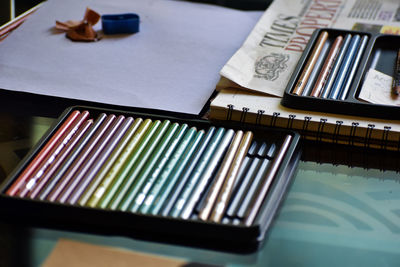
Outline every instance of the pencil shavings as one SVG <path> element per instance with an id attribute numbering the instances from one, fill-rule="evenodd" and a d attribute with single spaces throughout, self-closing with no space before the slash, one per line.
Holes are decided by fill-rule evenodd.
<path id="1" fill-rule="evenodd" d="M 99 21 L 101 16 L 96 12 L 90 9 L 91 8 L 86 8 L 85 14 L 83 20 L 79 21 L 73 20 L 69 20 L 65 22 L 56 21 L 56 25 L 55 28 L 62 31 L 66 31 L 66 37 L 73 41 L 88 42 L 96 41 L 100 40 L 98 33 L 92 27 Z"/>

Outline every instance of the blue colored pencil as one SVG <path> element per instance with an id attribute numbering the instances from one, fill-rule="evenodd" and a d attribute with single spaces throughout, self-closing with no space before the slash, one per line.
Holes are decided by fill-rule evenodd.
<path id="1" fill-rule="evenodd" d="M 328 98 L 328 97 L 330 93 L 336 77 L 338 73 L 345 54 L 350 43 L 351 39 L 351 34 L 347 34 L 345 38 L 344 39 L 343 43 L 336 59 L 333 67 L 330 73 L 326 83 L 321 93 L 321 98 Z"/>
<path id="2" fill-rule="evenodd" d="M 341 65 L 329 96 L 330 99 L 338 99 L 340 94 L 343 89 L 344 85 L 349 74 L 349 71 L 354 60 L 356 55 L 356 52 L 360 42 L 360 35 L 354 35 L 351 40 L 350 44 L 345 54 L 344 59 L 344 60 Z"/>
<path id="3" fill-rule="evenodd" d="M 368 41 L 368 36 L 364 35 L 361 40 L 361 43 L 358 49 L 357 48 L 357 53 L 353 63 L 352 64 L 351 69 L 348 76 L 345 84 L 342 91 L 341 92 L 339 98 L 341 100 L 345 100 L 349 91 L 352 82 L 360 62 Z"/>

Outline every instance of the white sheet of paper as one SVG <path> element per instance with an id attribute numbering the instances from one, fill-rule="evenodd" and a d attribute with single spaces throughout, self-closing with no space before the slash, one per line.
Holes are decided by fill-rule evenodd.
<path id="1" fill-rule="evenodd" d="M 374 69 L 369 69 L 365 79 L 361 90 L 358 98 L 362 100 L 366 101 L 370 103 L 388 105 L 400 105 L 400 96 L 396 97 L 392 95 L 392 86 L 393 78 L 390 76 Z"/>
<path id="2" fill-rule="evenodd" d="M 263 12 L 240 11 L 217 6 L 180 1 L 152 0 L 114 0 L 49 0 L 18 29 L 0 43 L 0 88 L 11 90 L 128 106 L 152 108 L 194 114 L 198 114 L 212 93 L 219 79 L 219 70 L 241 45 Z M 54 32 L 55 21 L 81 20 L 87 6 L 101 14 L 135 13 L 140 16 L 140 33 L 129 35 L 105 36 L 101 41 L 90 43 L 72 42 L 63 35 Z M 101 30 L 101 21 L 94 26 L 96 30 Z"/>

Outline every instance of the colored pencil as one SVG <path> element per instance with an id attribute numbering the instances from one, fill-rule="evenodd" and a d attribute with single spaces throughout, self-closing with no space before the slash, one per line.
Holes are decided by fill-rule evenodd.
<path id="1" fill-rule="evenodd" d="M 107 159 L 102 166 L 78 201 L 78 205 L 84 206 L 89 200 L 99 186 L 104 180 L 107 174 L 119 157 L 123 152 L 127 145 L 130 140 L 136 132 L 143 121 L 144 120 L 140 118 L 136 118 L 129 128 L 125 133 L 121 140 L 118 143 L 115 148 Z"/>
<path id="2" fill-rule="evenodd" d="M 319 36 L 317 40 L 310 56 L 292 92 L 293 94 L 298 95 L 302 95 L 303 90 L 313 69 L 318 58 L 325 43 L 328 38 L 328 34 L 326 31 L 322 31 Z"/>
<path id="3" fill-rule="evenodd" d="M 340 67 L 342 63 L 346 52 L 350 43 L 351 39 L 351 34 L 347 34 L 344 39 L 341 47 L 333 66 L 332 70 L 329 74 L 326 82 L 320 94 L 321 99 L 322 98 L 328 98 L 329 95 L 332 89 L 332 87 L 339 71 Z"/>
<path id="4" fill-rule="evenodd" d="M 217 131 L 212 137 L 207 146 L 203 153 L 202 152 L 200 157 L 195 159 L 196 163 L 194 169 L 190 171 L 189 176 L 186 181 L 180 181 L 185 182 L 178 192 L 179 196 L 174 204 L 174 206 L 168 214 L 173 217 L 177 217 L 181 212 L 193 189 L 196 185 L 202 173 L 217 147 L 219 143 L 222 139 L 225 133 L 225 129 L 221 127 Z"/>
<path id="5" fill-rule="evenodd" d="M 356 49 L 356 54 L 351 66 L 344 85 L 340 93 L 339 98 L 340 100 L 344 100 L 346 99 L 357 70 L 361 60 L 361 58 L 367 45 L 368 39 L 368 37 L 369 36 L 365 35 L 361 38 L 361 42 L 357 50 Z"/>
<path id="6" fill-rule="evenodd" d="M 330 47 L 330 43 L 328 39 L 324 45 L 316 62 L 313 69 L 312 70 L 308 80 L 305 87 L 304 88 L 302 94 L 302 96 L 309 96 L 316 82 L 318 75 L 321 71 L 323 65 L 328 53 Z"/>
<path id="7" fill-rule="evenodd" d="M 151 188 L 143 203 L 140 207 L 138 212 L 143 213 L 148 213 L 153 206 L 153 204 L 159 202 L 159 195 L 164 186 L 168 181 L 170 177 L 184 153 L 193 138 L 195 138 L 197 131 L 195 127 L 191 127 L 187 132 L 173 154 L 165 167 Z M 174 181 L 169 181 L 171 183 Z"/>
<path id="8" fill-rule="evenodd" d="M 394 77 L 392 87 L 392 89 L 395 95 L 399 95 L 400 93 L 400 48 L 399 48 L 396 55 L 396 60 L 395 64 Z"/>
<path id="9" fill-rule="evenodd" d="M 25 186 L 21 188 L 18 194 L 21 197 L 25 197 L 34 187 L 37 182 L 42 178 L 44 173 L 49 166 L 53 163 L 55 159 L 62 150 L 71 139 L 80 126 L 86 121 L 89 115 L 89 111 L 84 111 L 78 116 L 68 128 L 68 129 L 61 137 L 54 146 L 49 152 L 39 165 L 36 170 L 32 173 Z"/>
<path id="10" fill-rule="evenodd" d="M 183 154 L 181 158 L 169 176 L 158 194 L 158 195 L 149 210 L 149 213 L 154 215 L 161 214 L 162 211 L 163 216 L 167 216 L 174 203 L 178 196 L 186 181 L 189 177 L 191 172 L 194 168 L 198 160 L 202 154 L 211 138 L 216 128 L 211 127 L 206 135 L 204 130 L 199 131 L 194 138 L 190 143 Z"/>
<path id="11" fill-rule="evenodd" d="M 123 151 L 117 152 L 113 156 L 117 158 L 112 162 L 112 166 L 108 169 L 102 171 L 105 172 L 104 177 L 96 188 L 87 201 L 85 201 L 85 205 L 91 207 L 96 207 L 96 206 L 112 184 L 113 183 L 117 183 L 116 175 L 123 169 L 127 172 L 129 169 L 129 165 L 126 163 L 132 163 L 129 159 L 133 152 L 139 144 L 141 139 L 143 138 L 152 124 L 152 121 L 149 119 L 144 120 L 140 119 L 135 119 L 135 128 L 139 125 L 138 129 L 132 130 L 133 136 L 126 137 L 128 142 L 126 145 L 122 144 L 118 149 Z M 99 175 L 103 175 L 101 172 Z M 122 167 L 126 167 L 125 169 Z"/>
<path id="12" fill-rule="evenodd" d="M 243 131 L 237 131 L 228 149 L 227 153 L 226 153 L 219 169 L 213 180 L 213 183 L 205 199 L 204 206 L 200 211 L 198 217 L 203 220 L 207 220 L 209 216 L 217 198 L 226 177 L 239 147 L 241 141 L 243 137 Z"/>
<path id="13" fill-rule="evenodd" d="M 225 133 L 215 149 L 206 160 L 204 168 L 199 168 L 200 172 L 199 173 L 198 179 L 196 179 L 196 171 L 194 177 L 193 175 L 192 183 L 187 184 L 186 189 L 189 194 L 179 216 L 184 219 L 189 219 L 194 209 L 194 208 L 212 177 L 213 173 L 217 170 L 218 166 L 230 144 L 235 133 L 235 131 L 229 128 Z"/>
<path id="14" fill-rule="evenodd" d="M 95 146 L 97 142 L 102 136 L 115 119 L 116 115 L 108 115 L 102 124 L 93 136 L 79 154 L 73 161 L 71 165 L 63 175 L 59 182 L 57 184 L 47 198 L 47 200 L 52 201 L 59 201 L 59 197 L 63 195 L 62 194 L 64 190 L 69 183 L 73 178 L 76 173 L 87 158 L 90 153 Z"/>
<path id="15" fill-rule="evenodd" d="M 354 61 L 356 55 L 356 51 L 359 45 L 360 39 L 360 35 L 354 35 L 351 40 L 349 47 L 346 52 L 345 57 L 344 55 L 344 60 L 341 65 L 337 76 L 333 85 L 330 93 L 329 96 L 330 99 L 339 99 L 339 96 L 342 91 L 349 74 L 349 70 Z"/>
<path id="16" fill-rule="evenodd" d="M 262 179 L 261 185 L 258 189 L 256 194 L 252 195 L 252 199 L 251 201 L 250 208 L 246 211 L 245 216 L 244 224 L 247 226 L 251 226 L 255 220 L 258 213 L 264 201 L 265 197 L 269 190 L 271 184 L 286 154 L 292 140 L 292 135 L 287 135 L 278 152 L 276 156 L 273 160 L 271 165 L 267 172 L 267 176 Z"/>
<path id="17" fill-rule="evenodd" d="M 163 136 L 168 129 L 171 122 L 169 120 L 165 120 L 157 130 L 157 131 L 140 154 L 139 160 L 135 162 L 135 164 L 129 172 L 127 176 L 125 177 L 124 182 L 118 190 L 116 194 L 114 195 L 112 200 L 108 207 L 113 210 L 119 209 L 126 204 L 124 200 L 126 195 L 130 190 L 132 185 L 135 181 L 150 157 L 160 141 L 162 140 Z"/>
<path id="18" fill-rule="evenodd" d="M 253 195 L 256 193 L 263 179 L 268 175 L 269 167 L 271 163 L 271 158 L 266 156 L 261 159 L 256 168 L 253 170 L 251 183 L 241 197 L 240 204 L 234 212 L 234 213 L 229 216 L 236 218 L 243 219 L 247 210 L 249 209 Z M 270 151 L 275 153 L 276 146 L 274 144 L 269 147 L 267 151 L 267 156 Z"/>
<path id="19" fill-rule="evenodd" d="M 252 140 L 253 136 L 253 132 L 247 131 L 245 134 L 240 144 L 238 151 L 235 156 L 235 158 L 230 168 L 221 190 L 218 195 L 217 200 L 216 198 L 215 205 L 210 216 L 210 220 L 217 223 L 221 222 L 223 216 L 225 212 L 231 197 L 233 189 L 234 184 L 242 162 L 248 150 Z"/>
<path id="20" fill-rule="evenodd" d="M 71 152 L 63 162 L 61 166 L 57 169 L 52 178 L 41 191 L 39 197 L 40 201 L 46 199 L 50 193 L 60 180 L 64 174 L 68 169 L 84 148 L 89 141 L 99 128 L 107 117 L 106 113 L 101 113 L 93 124 L 90 128 L 85 134 L 79 142 L 73 149 Z"/>
<path id="21" fill-rule="evenodd" d="M 338 36 L 331 47 L 327 57 L 325 61 L 321 71 L 310 95 L 314 97 L 319 97 L 322 90 L 332 69 L 341 47 L 343 41 L 343 37 L 342 36 Z"/>
<path id="22" fill-rule="evenodd" d="M 118 209 L 125 211 L 129 209 L 137 208 L 134 202 L 140 191 L 150 177 L 149 177 L 154 170 L 152 169 L 157 167 L 158 160 L 162 161 L 162 157 L 170 142 L 173 138 L 179 127 L 179 123 L 174 123 L 168 127 L 168 129 L 156 146 L 140 172 L 131 185 L 118 207 Z"/>
<path id="23" fill-rule="evenodd" d="M 73 111 L 57 130 L 47 143 L 43 147 L 33 159 L 25 168 L 23 172 L 19 175 L 15 182 L 7 189 L 6 194 L 10 196 L 14 196 L 19 192 L 21 188 L 26 182 L 26 180 L 30 178 L 32 174 L 51 151 L 58 141 L 68 129 L 69 127 L 80 114 L 80 111 Z"/>
<path id="24" fill-rule="evenodd" d="M 144 201 L 148 196 L 152 188 L 157 181 L 161 179 L 161 175 L 166 167 L 167 169 L 167 164 L 174 155 L 175 151 L 178 147 L 179 144 L 183 138 L 188 128 L 188 124 L 182 124 L 171 140 L 169 142 L 168 147 L 164 150 L 163 154 L 160 159 L 158 159 L 153 169 L 144 183 L 132 201 L 130 205 L 129 210 L 133 212 L 138 212 L 142 205 L 144 205 Z"/>
<path id="25" fill-rule="evenodd" d="M 261 164 L 261 158 L 265 157 L 266 152 L 268 147 L 265 142 L 261 143 L 257 149 L 254 144 L 258 144 L 255 142 L 253 142 L 253 145 L 249 150 L 253 149 L 258 157 L 252 154 L 248 155 L 243 162 L 242 167 L 246 169 L 240 173 L 239 177 L 241 177 L 241 182 L 237 186 L 234 196 L 231 200 L 229 204 L 228 208 L 226 212 L 227 216 L 234 217 L 239 206 L 243 201 L 242 198 L 246 195 L 248 190 L 255 175 Z"/>
<path id="26" fill-rule="evenodd" d="M 152 122 L 150 126 L 142 136 L 139 142 L 131 152 L 128 157 L 122 162 L 121 166 L 118 162 L 118 171 L 110 184 L 97 204 L 96 207 L 101 208 L 106 208 L 111 202 L 122 186 L 129 181 L 125 181 L 125 179 L 131 170 L 135 167 L 137 163 L 140 158 L 141 153 L 146 149 L 146 147 L 150 142 L 152 138 L 157 132 L 161 125 L 161 121 L 157 120 Z M 114 171 L 114 169 L 111 170 Z"/>
<path id="27" fill-rule="evenodd" d="M 101 150 L 97 156 L 93 155 L 95 159 L 91 165 L 85 173 L 80 181 L 70 195 L 67 202 L 72 205 L 76 204 L 79 199 L 82 195 L 97 173 L 106 161 L 119 142 L 126 132 L 133 121 L 133 117 L 123 118 L 118 126 L 118 121 L 116 121 L 110 130 L 115 127 L 115 130 L 110 131 L 108 139 L 107 135 L 100 140 L 99 143 L 106 144 L 102 147 L 101 145 L 94 149 Z M 74 182 L 77 178 L 76 176 Z"/>
<path id="28" fill-rule="evenodd" d="M 100 155 L 103 149 L 125 119 L 125 118 L 122 114 L 114 119 L 101 135 L 98 140 L 93 140 L 93 146 L 88 149 L 88 153 L 83 155 L 84 159 L 73 175 L 64 189 L 58 197 L 57 201 L 62 203 L 66 203 L 69 198 L 78 185 L 82 180 Z"/>
<path id="29" fill-rule="evenodd" d="M 75 147 L 84 135 L 93 124 L 93 120 L 91 119 L 85 122 L 77 131 L 65 147 L 55 159 L 53 163 L 47 168 L 42 177 L 36 184 L 28 194 L 28 197 L 33 199 L 36 198 L 41 191 L 51 178 L 56 171 L 61 165 L 70 153 Z"/>

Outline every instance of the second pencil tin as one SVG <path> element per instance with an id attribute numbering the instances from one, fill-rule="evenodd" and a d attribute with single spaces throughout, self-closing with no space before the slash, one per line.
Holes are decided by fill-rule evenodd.
<path id="1" fill-rule="evenodd" d="M 400 106 L 393 105 L 369 103 L 359 99 L 360 92 L 367 75 L 370 68 L 381 72 L 387 75 L 392 76 L 395 69 L 396 55 L 399 48 L 400 36 L 385 34 L 346 30 L 328 28 L 315 30 L 308 43 L 287 85 L 281 104 L 287 107 L 299 109 L 340 114 L 379 118 L 384 119 L 399 119 Z M 336 76 L 331 80 L 335 68 L 335 64 L 326 69 L 329 76 L 322 81 L 324 87 L 334 86 L 342 82 L 342 90 L 346 87 L 343 81 L 349 80 L 349 83 L 343 95 L 332 93 L 320 92 L 319 96 L 312 96 L 312 89 L 316 87 L 317 79 L 316 77 L 307 92 L 303 91 L 299 93 L 295 92 L 297 87 L 301 86 L 302 80 L 304 73 L 310 62 L 314 51 L 324 31 L 328 35 L 326 43 L 331 49 L 338 35 L 343 37 L 342 47 L 344 46 L 347 34 L 353 36 L 357 35 L 360 37 L 358 46 L 353 47 L 354 52 L 352 60 L 348 54 L 344 54 L 342 58 L 342 65 L 357 61 L 357 65 L 352 71 L 350 66 L 347 73 L 342 72 L 338 65 Z M 322 64 L 320 64 L 320 69 L 316 71 L 316 75 L 321 75 L 324 69 Z M 351 48 L 353 40 L 348 42 L 348 51 Z M 357 52 L 360 51 L 360 46 L 364 49 L 358 58 Z M 340 60 L 340 53 L 335 59 L 335 63 Z M 327 51 L 324 56 L 328 59 L 329 55 Z M 366 39 L 363 47 L 363 37 Z M 303 88 L 307 87 L 303 83 Z"/>
<path id="2" fill-rule="evenodd" d="M 267 231 L 290 184 L 292 176 L 296 169 L 300 153 L 298 147 L 299 135 L 293 131 L 238 124 L 216 124 L 205 120 L 187 119 L 90 107 L 72 107 L 64 112 L 55 124 L 29 153 L 21 163 L 0 187 L 0 209 L 7 220 L 15 222 L 22 222 L 37 226 L 85 231 L 97 233 L 135 237 L 143 239 L 240 252 L 248 252 L 256 250 L 265 238 Z M 227 152 L 231 148 L 226 147 L 211 171 L 207 184 L 203 184 L 203 189 L 188 217 L 174 216 L 162 212 L 151 214 L 142 210 L 140 205 L 133 211 L 136 204 L 132 200 L 128 210 L 124 209 L 105 207 L 83 205 L 79 202 L 71 202 L 71 196 L 63 202 L 59 198 L 52 200 L 49 194 L 46 198 L 32 197 L 33 190 L 45 175 L 41 172 L 34 177 L 30 177 L 16 192 L 10 193 L 24 173 L 34 170 L 36 161 L 42 154 L 75 112 L 81 114 L 85 111 L 90 114 L 86 121 L 98 118 L 104 114 L 118 118 L 148 119 L 163 122 L 167 121 L 171 127 L 176 124 L 182 128 L 187 127 L 186 133 L 195 127 L 196 131 L 207 132 L 210 128 L 232 130 L 238 135 L 238 131 L 251 131 L 253 135 L 252 143 L 245 155 L 248 160 L 245 167 L 242 160 L 240 172 L 237 176 L 237 183 L 232 186 L 231 197 L 224 214 L 219 222 L 199 219 L 205 199 L 210 193 L 222 168 Z M 259 178 L 259 184 L 255 186 L 249 183 L 248 188 L 254 187 L 255 192 L 248 193 L 248 197 L 264 194 L 258 205 L 252 198 L 247 210 L 254 215 L 247 214 L 245 219 L 238 213 L 227 214 L 235 197 L 245 184 L 246 172 L 250 173 L 251 162 L 266 162 L 266 170 Z M 156 160 L 147 174 L 145 182 L 159 178 L 164 172 L 168 172 L 167 166 L 177 152 L 180 143 L 168 142 L 163 154 Z M 81 177 L 80 185 L 85 184 L 87 190 L 91 184 L 85 180 L 94 165 L 88 162 L 97 162 L 98 156 L 94 156 L 91 160 L 90 155 L 95 155 L 96 149 L 104 151 L 113 139 L 99 141 L 87 158 L 70 178 L 68 185 L 72 185 L 77 177 Z M 67 142 L 52 158 L 48 157 L 47 169 L 42 169 L 46 173 L 69 146 Z M 144 157 L 147 147 L 138 159 L 136 167 L 142 166 L 138 177 L 145 172 L 143 166 L 148 166 L 149 162 L 157 156 L 152 151 L 146 162 L 140 162 Z M 179 187 L 177 182 L 164 198 L 165 204 L 161 207 L 165 208 Z M 251 152 L 252 144 L 256 144 L 259 150 L 264 146 L 272 152 L 260 153 Z M 261 187 L 270 174 L 269 186 L 262 192 Z M 131 186 L 124 199 L 129 198 L 136 187 Z M 45 188 L 56 178 L 58 173 L 54 173 L 47 182 Z M 97 176 L 105 165 L 104 161 L 96 170 Z M 196 174 L 198 163 L 190 175 Z M 200 187 L 200 182 L 194 185 L 195 190 Z M 145 202 L 139 202 L 140 197 L 134 197 L 138 204 Z M 246 223 L 250 216 L 254 216 L 250 223 Z M 28 190 L 26 195 L 19 195 L 24 190 Z M 78 135 L 80 130 L 76 130 L 72 136 Z M 186 181 L 183 188 L 181 192 L 185 189 L 189 182 Z M 171 151 L 168 159 L 165 151 Z M 131 167 L 130 173 L 135 172 L 135 168 Z M 152 189 L 157 180 L 153 180 Z M 144 182 L 140 190 L 146 187 Z M 114 157 L 114 164 L 119 158 Z M 190 157 L 189 163 L 195 159 Z M 257 168 L 264 168 L 260 164 Z M 69 188 L 65 187 L 63 193 Z M 123 153 L 122 147 L 119 153 Z M 135 179 L 134 185 L 138 185 Z M 175 205 L 179 204 L 177 199 Z M 118 192 L 122 192 L 120 187 Z"/>

